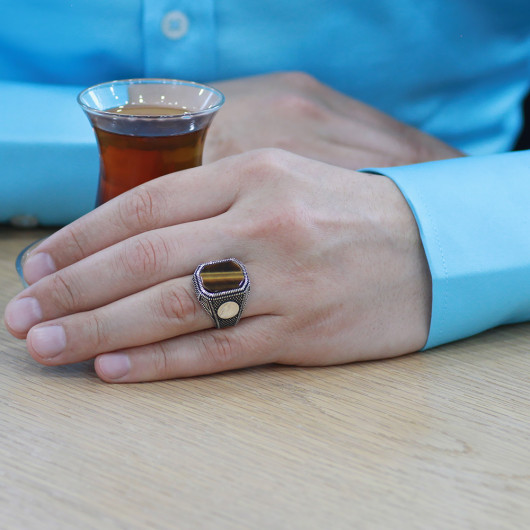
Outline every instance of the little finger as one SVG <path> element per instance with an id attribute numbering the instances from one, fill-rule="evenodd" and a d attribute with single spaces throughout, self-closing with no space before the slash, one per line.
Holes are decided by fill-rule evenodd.
<path id="1" fill-rule="evenodd" d="M 272 363 L 276 362 L 280 357 L 282 340 L 278 333 L 281 317 L 273 315 L 262 315 L 242 320 L 236 327 L 203 331 L 132 349 L 100 355 L 95 359 L 95 368 L 99 377 L 106 382 L 123 383 L 154 381 L 196 376 Z"/>

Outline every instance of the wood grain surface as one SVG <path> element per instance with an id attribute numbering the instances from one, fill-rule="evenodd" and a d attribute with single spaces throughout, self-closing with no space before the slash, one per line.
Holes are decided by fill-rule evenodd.
<path id="1" fill-rule="evenodd" d="M 3 326 L 0 332 L 0 523 L 1 529 L 380 529 L 522 529 L 530 527 L 530 325 L 501 328 L 433 351 L 390 360 L 314 369 L 268 366 L 204 377 L 145 384 L 108 385 L 96 378 L 91 362 L 55 368 L 41 367 L 27 355 L 24 343 L 11 338 Z M 19 249 L 47 232 L 0 228 L 0 292 L 2 308 L 21 289 L 13 264 Z"/>

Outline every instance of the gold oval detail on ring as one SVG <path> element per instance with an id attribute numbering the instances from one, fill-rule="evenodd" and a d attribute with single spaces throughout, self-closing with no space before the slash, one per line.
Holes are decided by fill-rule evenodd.
<path id="1" fill-rule="evenodd" d="M 217 313 L 218 317 L 224 320 L 232 318 L 238 314 L 239 310 L 239 304 L 233 301 L 229 301 L 224 303 L 218 308 Z"/>

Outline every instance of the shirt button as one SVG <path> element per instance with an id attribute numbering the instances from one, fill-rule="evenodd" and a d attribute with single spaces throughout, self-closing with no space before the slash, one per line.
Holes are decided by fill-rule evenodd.
<path id="1" fill-rule="evenodd" d="M 168 39 L 175 40 L 181 39 L 183 37 L 187 34 L 189 26 L 189 19 L 182 11 L 169 11 L 164 17 L 161 24 L 161 28 L 163 33 Z"/>

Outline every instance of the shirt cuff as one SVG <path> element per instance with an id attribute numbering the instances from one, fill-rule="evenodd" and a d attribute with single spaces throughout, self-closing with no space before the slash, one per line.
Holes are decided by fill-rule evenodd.
<path id="1" fill-rule="evenodd" d="M 0 170 L 0 223 L 19 217 L 29 217 L 44 225 L 63 225 L 94 208 L 98 178 L 98 154 L 94 135 L 89 123 L 75 100 L 80 87 L 8 82 L 0 82 L 0 98 L 4 103 L 0 111 L 0 158 L 2 162 Z"/>
<path id="2" fill-rule="evenodd" d="M 393 180 L 405 197 L 416 219 L 432 277 L 432 313 L 430 330 L 425 349 L 469 336 L 499 325 L 530 320 L 530 150 L 496 155 L 459 158 L 398 167 L 366 169 L 362 171 L 380 174 Z"/>

